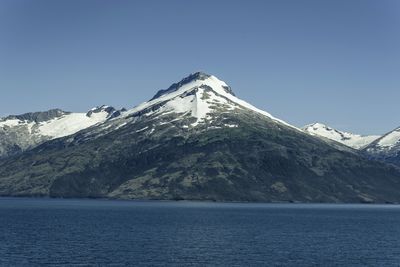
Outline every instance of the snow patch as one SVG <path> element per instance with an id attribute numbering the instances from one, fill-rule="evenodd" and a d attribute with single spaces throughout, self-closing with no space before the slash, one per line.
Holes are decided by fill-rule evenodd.
<path id="1" fill-rule="evenodd" d="M 147 126 L 143 128 L 136 131 L 136 133 L 138 133 L 144 131 L 150 127 Z"/>
<path id="2" fill-rule="evenodd" d="M 22 123 L 23 123 L 23 121 L 16 119 L 9 119 L 11 120 L 7 120 L 0 122 L 0 127 L 8 126 L 9 127 L 13 127 L 17 126 Z"/>
<path id="3" fill-rule="evenodd" d="M 39 124 L 39 130 L 42 135 L 50 136 L 56 138 L 67 136 L 75 133 L 81 130 L 92 126 L 101 122 L 103 122 L 107 119 L 108 113 L 106 112 L 100 112 L 98 113 L 93 113 L 90 117 L 86 116 L 86 113 L 73 113 L 65 115 L 61 117 L 50 120 Z"/>
<path id="4" fill-rule="evenodd" d="M 231 128 L 235 128 L 239 127 L 239 125 L 233 124 L 224 124 L 225 127 Z"/>

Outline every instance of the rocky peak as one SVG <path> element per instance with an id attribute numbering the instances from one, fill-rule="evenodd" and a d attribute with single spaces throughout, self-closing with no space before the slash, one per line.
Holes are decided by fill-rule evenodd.
<path id="1" fill-rule="evenodd" d="M 46 121 L 63 116 L 64 115 L 70 114 L 72 112 L 66 112 L 60 109 L 52 109 L 47 111 L 41 112 L 32 112 L 19 115 L 11 115 L 3 119 L 4 120 L 2 121 L 18 119 L 17 120 L 33 122 L 38 123 Z"/>
<path id="2" fill-rule="evenodd" d="M 160 97 L 161 96 L 175 91 L 185 85 L 195 81 L 205 81 L 213 76 L 203 72 L 195 72 L 184 78 L 179 82 L 177 83 L 172 84 L 168 89 L 164 89 L 157 92 L 150 101 Z M 233 91 L 232 90 L 229 86 L 225 85 L 223 87 L 226 92 L 230 94 L 234 95 Z M 201 82 L 198 84 L 201 85 Z"/>
<path id="3" fill-rule="evenodd" d="M 98 106 L 89 110 L 86 114 L 87 117 L 90 117 L 95 113 L 105 112 L 111 115 L 113 113 L 117 110 L 113 107 L 105 105 L 101 105 L 103 106 Z"/>

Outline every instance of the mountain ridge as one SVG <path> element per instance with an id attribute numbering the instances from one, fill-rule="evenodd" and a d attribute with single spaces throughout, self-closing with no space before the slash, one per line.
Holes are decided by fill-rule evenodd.
<path id="1" fill-rule="evenodd" d="M 370 158 L 374 159 L 379 160 L 400 166 L 400 127 L 399 127 L 385 134 L 364 148 L 363 150 Z"/>
<path id="2" fill-rule="evenodd" d="M 338 130 L 328 126 L 322 123 L 315 123 L 309 124 L 301 128 L 306 132 L 310 134 L 315 136 L 319 136 L 325 138 L 338 142 L 355 149 L 361 149 L 367 146 L 375 140 L 381 137 L 377 135 L 361 135 L 347 132 Z"/>
<path id="3" fill-rule="evenodd" d="M 397 169 L 374 160 L 368 160 L 357 151 L 337 143 L 330 144 L 260 110 L 227 91 L 228 85 L 214 76 L 201 75 L 201 79 L 183 79 L 168 91 L 163 91 L 149 100 L 112 118 L 69 135 L 46 141 L 36 147 L 19 154 L 0 160 L 0 195 L 7 196 L 95 197 L 126 199 L 186 199 L 228 201 L 259 201 L 342 202 L 400 202 L 400 173 Z"/>
<path id="4" fill-rule="evenodd" d="M 60 109 L 52 109 L 47 111 L 26 113 L 19 115 L 10 115 L 0 119 L 0 158 L 21 153 L 26 150 L 34 147 L 49 140 L 73 134 L 88 127 L 93 126 L 106 120 L 120 115 L 122 111 L 118 111 L 112 107 L 103 105 L 92 109 L 85 113 L 76 113 L 64 111 Z"/>

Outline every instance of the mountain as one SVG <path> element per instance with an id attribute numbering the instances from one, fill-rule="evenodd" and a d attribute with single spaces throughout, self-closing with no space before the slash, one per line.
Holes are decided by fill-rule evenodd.
<path id="1" fill-rule="evenodd" d="M 186 199 L 228 201 L 291 201 L 314 202 L 400 202 L 400 174 L 397 169 L 377 161 L 365 159 L 357 152 L 340 144 L 330 144 L 280 120 L 236 97 L 229 85 L 213 76 L 198 71 L 166 89 L 158 91 L 150 100 L 119 115 L 70 135 L 47 141 L 32 149 L 0 160 L 0 195 L 7 196 L 95 197 L 130 199 Z"/>
<path id="2" fill-rule="evenodd" d="M 314 136 L 318 136 L 327 141 L 331 140 L 361 151 L 368 158 L 400 166 L 400 128 L 397 128 L 381 136 L 375 135 L 366 136 L 340 131 L 320 123 L 316 123 L 307 125 L 302 128 L 304 131 Z"/>
<path id="3" fill-rule="evenodd" d="M 365 147 L 381 136 L 375 135 L 364 136 L 360 135 L 346 132 L 337 130 L 321 123 L 314 123 L 304 126 L 302 129 L 306 132 L 314 136 L 322 137 L 331 140 L 341 143 L 349 147 L 356 149 L 361 149 Z"/>
<path id="4" fill-rule="evenodd" d="M 101 106 L 92 109 L 86 113 L 76 113 L 66 112 L 59 109 L 54 109 L 43 112 L 28 113 L 20 115 L 12 115 L 4 118 L 0 118 L 0 158 L 17 154 L 34 147 L 46 141 L 73 134 L 81 130 L 102 122 L 110 118 L 118 116 L 120 112 L 109 106 Z"/>
<path id="5" fill-rule="evenodd" d="M 395 129 L 384 135 L 370 144 L 364 148 L 365 153 L 370 157 L 374 159 L 380 160 L 400 166 L 400 127 Z"/>

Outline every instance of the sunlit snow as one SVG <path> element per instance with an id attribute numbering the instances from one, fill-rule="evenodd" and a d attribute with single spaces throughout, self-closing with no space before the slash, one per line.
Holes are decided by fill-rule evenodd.
<path id="1" fill-rule="evenodd" d="M 396 145 L 400 140 L 400 128 L 397 129 L 382 137 L 378 142 L 378 146 L 386 148 L 390 148 Z"/>
<path id="2" fill-rule="evenodd" d="M 380 137 L 376 135 L 365 136 L 359 135 L 337 130 L 330 127 L 321 123 L 314 123 L 303 127 L 304 131 L 312 135 L 317 136 L 321 136 L 329 139 L 343 144 L 356 149 L 361 149 Z"/>
<path id="3" fill-rule="evenodd" d="M 226 104 L 232 110 L 236 108 L 242 109 L 245 108 L 266 116 L 275 121 L 297 129 L 296 127 L 290 125 L 285 122 L 274 117 L 270 114 L 257 108 L 229 93 L 225 89 L 228 85 L 214 76 L 211 76 L 203 80 L 196 79 L 178 88 L 174 91 L 167 93 L 147 102 L 145 102 L 133 108 L 124 114 L 124 116 L 128 116 L 144 110 L 155 105 L 165 102 L 166 104 L 158 110 L 150 112 L 146 115 L 150 115 L 155 113 L 166 114 L 173 112 L 178 113 L 189 113 L 198 120 L 190 126 L 195 126 L 211 118 L 209 115 L 213 110 L 212 106 L 216 104 Z M 209 87 L 213 90 L 205 95 L 204 96 L 206 87 Z M 197 89 L 196 93 L 185 95 L 195 89 Z"/>

